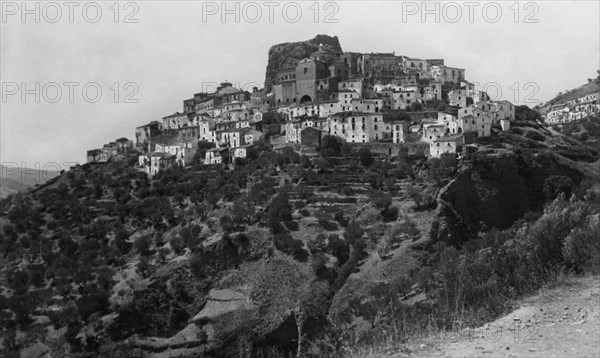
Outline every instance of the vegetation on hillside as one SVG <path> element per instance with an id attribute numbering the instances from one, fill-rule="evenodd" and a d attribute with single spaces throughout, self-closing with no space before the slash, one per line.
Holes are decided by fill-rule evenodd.
<path id="1" fill-rule="evenodd" d="M 597 272 L 600 257 L 599 194 L 591 179 L 586 180 L 571 157 L 594 161 L 599 153 L 535 125 L 535 114 L 522 109 L 513 131 L 481 140 L 482 151 L 458 159 L 450 154 L 431 160 L 401 152 L 397 157 L 382 159 L 363 147 L 359 149 L 330 136 L 324 137 L 317 156 L 300 155 L 290 148 L 274 152 L 265 142 L 246 160 L 230 165 L 205 166 L 200 164 L 163 171 L 151 179 L 134 169 L 135 155 L 120 161 L 75 167 L 41 190 L 13 195 L 0 202 L 0 210 L 3 290 L 0 299 L 3 356 L 14 356 L 26 345 L 40 339 L 57 355 L 129 357 L 134 352 L 165 351 L 184 347 L 172 338 L 188 329 L 203 332 L 185 345 L 191 357 L 205 351 L 220 357 L 242 351 L 283 357 L 299 350 L 319 356 L 338 355 L 369 346 L 392 334 L 402 342 L 413 334 L 478 324 L 507 310 L 511 300 L 540 286 L 559 272 Z M 214 290 L 232 290 L 244 297 L 245 307 L 230 311 L 212 311 Z M 515 194 L 513 202 L 506 199 L 509 188 Z M 352 326 L 357 320 L 366 322 L 363 328 Z"/>

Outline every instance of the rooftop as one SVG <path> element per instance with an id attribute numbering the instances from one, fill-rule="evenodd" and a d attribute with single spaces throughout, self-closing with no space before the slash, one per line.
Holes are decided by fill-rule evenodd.
<path id="1" fill-rule="evenodd" d="M 452 135 L 440 138 L 434 141 L 435 142 L 447 142 L 456 141 L 462 137 L 464 135 L 460 134 L 455 134 L 457 135 Z"/>

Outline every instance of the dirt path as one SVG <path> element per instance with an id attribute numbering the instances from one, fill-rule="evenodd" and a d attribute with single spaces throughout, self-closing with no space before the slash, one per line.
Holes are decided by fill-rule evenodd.
<path id="1" fill-rule="evenodd" d="M 426 348 L 422 344 L 420 353 L 415 352 L 417 356 L 450 357 L 600 357 L 600 276 L 569 279 L 556 287 L 543 289 L 538 295 L 524 299 L 519 309 L 491 323 L 476 329 L 463 331 L 460 336 L 448 337 L 441 343 L 434 344 L 434 348 Z"/>

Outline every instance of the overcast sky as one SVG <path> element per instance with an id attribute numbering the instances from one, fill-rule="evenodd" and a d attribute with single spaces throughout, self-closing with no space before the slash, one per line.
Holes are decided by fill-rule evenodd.
<path id="1" fill-rule="evenodd" d="M 249 88 L 264 81 L 268 50 L 272 44 L 310 39 L 318 34 L 337 35 L 344 51 L 367 52 L 388 52 L 420 58 L 444 58 L 447 65 L 465 68 L 467 79 L 485 86 L 491 96 L 531 105 L 549 100 L 559 92 L 585 83 L 600 67 L 599 1 L 548 1 L 524 2 L 502 1 L 492 3 L 428 2 L 428 14 L 419 2 L 370 1 L 304 2 L 289 4 L 282 2 L 239 2 L 236 20 L 236 3 L 228 1 L 229 14 L 224 13 L 220 2 L 176 1 L 155 1 L 121 2 L 118 11 L 113 2 L 74 2 L 73 8 L 61 1 L 52 4 L 27 2 L 28 14 L 19 2 L 3 2 L 1 30 L 1 161 L 24 163 L 29 167 L 50 163 L 85 162 L 85 151 L 124 136 L 133 139 L 135 127 L 182 110 L 182 100 L 223 80 Z M 39 103 L 35 103 L 36 82 L 39 86 Z M 96 92 L 98 88 L 103 92 L 99 98 Z"/>

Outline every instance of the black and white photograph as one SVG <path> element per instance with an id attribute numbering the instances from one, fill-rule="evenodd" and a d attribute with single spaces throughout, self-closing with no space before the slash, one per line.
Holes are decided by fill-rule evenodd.
<path id="1" fill-rule="evenodd" d="M 397 358 L 600 357 L 600 1 L 276 0 L 95 0 L 0 0 L 0 358 Z"/>

